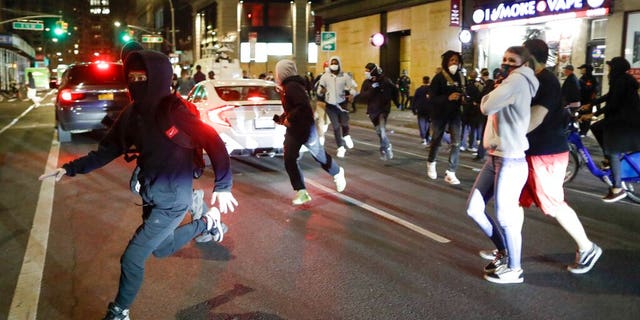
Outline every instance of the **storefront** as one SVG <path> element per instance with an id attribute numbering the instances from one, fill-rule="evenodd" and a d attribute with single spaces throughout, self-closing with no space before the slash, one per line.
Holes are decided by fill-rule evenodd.
<path id="1" fill-rule="evenodd" d="M 35 58 L 35 50 L 21 38 L 14 34 L 0 34 L 0 90 L 8 90 L 12 84 L 21 85 L 25 83 L 26 81 L 25 69 L 30 66 L 31 60 Z"/>
<path id="2" fill-rule="evenodd" d="M 590 64 L 594 67 L 594 75 L 603 77 L 607 51 L 607 26 L 613 0 L 540 0 L 518 1 L 500 1 L 468 0 L 464 16 L 466 24 L 475 34 L 475 67 L 492 69 L 500 67 L 503 54 L 508 47 L 521 44 L 528 39 L 537 38 L 545 40 L 549 46 L 550 53 L 547 65 L 560 75 L 563 67 L 570 64 L 576 67 L 585 63 Z"/>

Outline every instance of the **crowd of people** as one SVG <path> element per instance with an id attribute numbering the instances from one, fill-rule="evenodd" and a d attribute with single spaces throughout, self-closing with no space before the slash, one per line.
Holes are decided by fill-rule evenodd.
<path id="1" fill-rule="evenodd" d="M 576 260 L 566 268 L 570 273 L 581 274 L 590 271 L 603 253 L 602 249 L 589 239 L 576 213 L 565 201 L 563 185 L 569 154 L 565 133 L 568 111 L 583 110 L 582 121 L 590 121 L 595 105 L 605 103 L 594 114 L 605 118 L 593 125 L 594 134 L 605 151 L 613 173 L 613 185 L 603 200 L 610 202 L 622 199 L 626 194 L 621 185 L 619 153 L 640 150 L 640 101 L 637 81 L 628 74 L 630 63 L 620 56 L 608 61 L 610 92 L 597 99 L 598 85 L 588 65 L 581 66 L 584 75 L 578 80 L 571 65 L 564 66 L 565 83 L 561 86 L 557 77 L 546 68 L 549 48 L 543 40 L 533 39 L 505 50 L 500 69 L 494 70 L 492 80 L 487 69 L 463 74 L 461 53 L 449 50 L 443 53 L 440 67 L 432 78 L 425 75 L 410 104 L 418 119 L 422 144 L 429 145 L 426 167 L 428 179 L 437 179 L 436 157 L 447 131 L 450 143 L 448 166 L 443 181 L 453 185 L 460 184 L 456 171 L 461 149 L 477 149 L 476 161 L 485 161 L 473 184 L 466 205 L 466 212 L 496 248 L 479 251 L 479 256 L 492 261 L 484 267 L 484 279 L 499 284 L 520 283 L 524 281 L 521 259 L 524 208 L 535 204 L 546 215 L 555 219 L 577 244 Z M 233 212 L 238 204 L 231 191 L 233 185 L 229 157 L 220 136 L 191 112 L 189 103 L 176 97 L 176 92 L 184 96 L 196 82 L 207 79 L 198 65 L 193 78 L 185 71 L 178 80 L 166 55 L 133 44 L 122 49 L 122 59 L 133 103 L 127 107 L 95 150 L 41 176 L 41 180 L 88 173 L 135 149 L 137 162 L 132 178 L 132 190 L 142 198 L 142 221 L 122 255 L 120 285 L 114 301 L 109 305 L 105 319 L 128 319 L 128 311 L 142 284 L 146 260 L 151 256 L 167 257 L 193 239 L 207 234 L 221 242 L 224 230 L 219 213 Z M 366 104 L 366 111 L 379 140 L 380 159 L 386 161 L 393 159 L 393 150 L 386 129 L 392 101 L 399 110 L 408 106 L 410 80 L 405 71 L 398 81 L 392 81 L 378 64 L 370 62 L 363 66 L 364 79 L 359 91 L 353 77 L 344 70 L 339 56 L 332 56 L 322 74 L 315 79 L 312 75 L 300 76 L 294 61 L 285 59 L 276 64 L 275 73 L 265 74 L 265 79 L 273 79 L 280 93 L 284 112 L 272 120 L 286 127 L 284 143 L 284 165 L 295 194 L 291 205 L 301 205 L 311 201 L 299 163 L 301 147 L 305 146 L 313 158 L 333 179 L 336 191 L 343 192 L 347 185 L 344 167 L 337 164 L 325 149 L 324 138 L 328 122 L 332 125 L 338 158 L 343 158 L 355 144 L 349 133 L 349 105 L 356 101 Z M 206 149 L 215 174 L 211 204 L 218 206 L 203 210 L 202 195 L 195 197 L 193 192 L 194 162 L 198 149 Z M 172 139 L 181 132 L 189 143 L 185 146 Z M 195 214 L 190 223 L 179 225 L 188 211 Z M 493 198 L 495 218 L 487 212 L 487 204 Z M 316 98 L 315 109 L 311 103 L 311 95 Z M 162 110 L 171 110 L 170 115 L 164 115 Z M 166 116 L 168 124 L 158 120 Z"/>

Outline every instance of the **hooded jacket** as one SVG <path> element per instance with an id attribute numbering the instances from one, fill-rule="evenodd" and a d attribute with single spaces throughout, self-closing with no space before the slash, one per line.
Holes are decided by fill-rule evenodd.
<path id="1" fill-rule="evenodd" d="M 339 105 L 345 101 L 345 91 L 352 95 L 357 94 L 356 89 L 353 85 L 353 80 L 349 75 L 343 72 L 341 61 L 338 56 L 332 56 L 328 61 L 337 60 L 339 68 L 336 75 L 331 71 L 324 73 L 320 78 L 317 88 L 317 93 L 322 95 L 322 87 L 326 90 L 324 97 L 325 103 L 333 105 Z"/>
<path id="2" fill-rule="evenodd" d="M 532 69 L 524 65 L 512 71 L 501 84 L 487 95 L 483 97 L 480 108 L 483 113 L 488 116 L 483 138 L 483 145 L 489 154 L 506 158 L 525 158 L 525 151 L 529 148 L 528 140 L 526 136 L 530 120 L 531 101 L 537 91 L 539 83 Z"/>
<path id="3" fill-rule="evenodd" d="M 609 77 L 609 92 L 603 96 L 593 101 L 592 105 L 606 101 L 606 105 L 593 114 L 597 116 L 604 113 L 603 126 L 603 149 L 608 153 L 613 153 L 635 151 L 640 151 L 640 98 L 638 94 L 639 85 L 636 79 L 626 72 L 631 68 L 629 62 L 625 59 L 621 57 L 615 57 L 606 63 L 610 66 Z"/>
<path id="4" fill-rule="evenodd" d="M 376 76 L 376 80 L 366 79 L 363 82 L 361 86 L 361 91 L 357 99 L 367 103 L 367 114 L 372 118 L 376 118 L 381 114 L 389 114 L 391 110 L 391 101 L 393 101 L 397 107 L 400 104 L 398 98 L 399 90 L 392 81 L 382 74 Z M 374 83 L 378 83 L 376 87 L 373 87 Z"/>
<path id="5" fill-rule="evenodd" d="M 192 184 L 194 164 L 193 159 L 193 149 L 182 147 L 170 139 L 176 131 L 182 131 L 191 137 L 197 145 L 203 146 L 210 158 L 215 175 L 215 184 L 214 191 L 229 191 L 233 185 L 229 157 L 223 142 L 216 131 L 190 112 L 176 96 L 172 95 L 170 89 L 172 70 L 167 56 L 159 52 L 148 50 L 130 52 L 124 64 L 125 75 L 134 70 L 147 73 L 147 81 L 129 82 L 129 90 L 134 102 L 125 108 L 105 137 L 99 142 L 98 149 L 85 156 L 64 164 L 68 176 L 86 173 L 103 166 L 127 152 L 133 147 L 138 151 L 137 165 L 140 169 L 138 180 L 141 186 L 140 193 L 144 201 L 151 204 L 161 204 L 173 206 L 177 204 L 191 205 Z M 163 130 L 157 120 L 159 109 L 172 110 L 171 116 L 174 126 L 170 130 Z"/>
<path id="6" fill-rule="evenodd" d="M 314 124 L 313 112 L 310 103 L 305 87 L 305 79 L 297 74 L 297 69 L 294 62 L 290 60 L 281 60 L 276 64 L 275 77 L 276 83 L 282 88 L 281 95 L 281 101 L 285 112 L 279 118 L 279 122 L 287 124 L 287 135 L 291 135 L 295 138 L 306 143 L 310 135 L 310 131 Z"/>
<path id="7" fill-rule="evenodd" d="M 464 93 L 465 89 L 465 80 L 459 68 L 455 74 L 451 74 L 448 69 L 448 63 L 451 56 L 456 55 L 460 56 L 459 53 L 449 50 L 442 55 L 442 71 L 434 76 L 431 83 L 429 94 L 432 102 L 431 115 L 432 119 L 437 120 L 449 120 L 461 117 L 461 111 L 462 100 L 450 101 L 448 97 L 454 92 Z M 460 66 L 462 63 L 462 59 L 460 59 Z"/>

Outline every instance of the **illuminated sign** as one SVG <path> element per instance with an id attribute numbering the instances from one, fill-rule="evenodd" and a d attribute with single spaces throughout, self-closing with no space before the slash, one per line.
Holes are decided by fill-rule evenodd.
<path id="1" fill-rule="evenodd" d="M 603 16 L 609 14 L 612 0 L 539 0 L 517 1 L 514 0 L 495 3 L 489 5 L 476 7 L 472 15 L 472 30 L 476 30 L 488 27 L 489 24 L 502 23 L 510 21 L 518 21 L 522 23 L 536 23 L 548 21 L 552 19 L 591 17 Z"/>

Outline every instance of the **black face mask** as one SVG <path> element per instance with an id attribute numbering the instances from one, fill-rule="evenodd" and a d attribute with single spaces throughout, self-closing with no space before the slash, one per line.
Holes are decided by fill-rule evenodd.
<path id="1" fill-rule="evenodd" d="M 506 78 L 512 71 L 522 66 L 524 64 L 519 65 L 515 65 L 501 64 L 501 70 L 502 78 Z"/>

